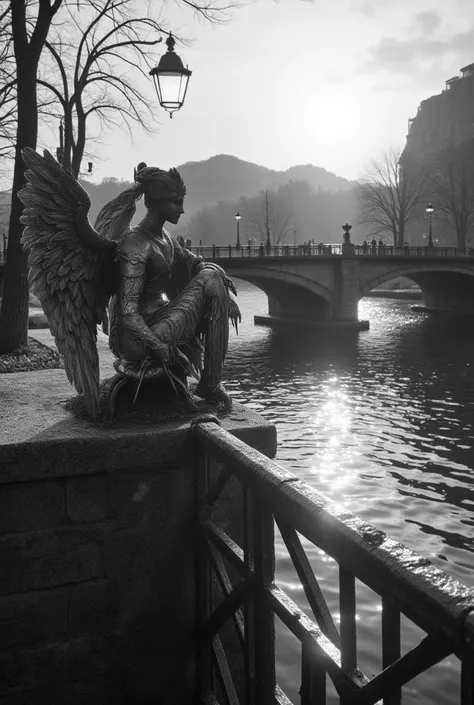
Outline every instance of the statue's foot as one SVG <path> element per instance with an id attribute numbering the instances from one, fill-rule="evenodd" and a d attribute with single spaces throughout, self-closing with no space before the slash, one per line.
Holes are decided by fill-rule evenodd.
<path id="1" fill-rule="evenodd" d="M 197 396 L 209 402 L 214 403 L 223 402 L 225 410 L 229 412 L 232 408 L 232 400 L 225 390 L 222 384 L 216 386 L 211 388 L 201 382 L 197 386 L 193 393 Z"/>

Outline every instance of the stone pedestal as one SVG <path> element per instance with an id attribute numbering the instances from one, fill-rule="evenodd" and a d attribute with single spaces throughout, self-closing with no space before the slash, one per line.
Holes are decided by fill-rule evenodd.
<path id="1" fill-rule="evenodd" d="M 191 417 L 181 414 L 157 425 L 137 421 L 98 426 L 74 418 L 61 403 L 73 395 L 62 370 L 3 376 L 1 383 L 7 414 L 1 419 L 0 472 L 0 563 L 2 567 L 0 595 L 0 703 L 31 705 L 42 702 L 81 705 L 91 703 L 184 705 L 191 702 L 195 683 L 195 560 L 196 524 L 194 443 L 190 430 Z M 276 428 L 238 404 L 230 415 L 219 415 L 225 428 L 270 457 L 276 450 Z"/>

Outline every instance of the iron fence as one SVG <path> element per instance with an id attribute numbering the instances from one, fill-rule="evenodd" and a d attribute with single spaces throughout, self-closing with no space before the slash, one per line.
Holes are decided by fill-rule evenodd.
<path id="1" fill-rule="evenodd" d="M 200 702 L 209 705 L 293 705 L 275 679 L 274 618 L 278 617 L 301 643 L 301 705 L 325 705 L 327 678 L 331 679 L 342 705 L 402 704 L 403 685 L 453 653 L 460 661 L 460 704 L 474 703 L 474 590 L 458 582 L 425 559 L 325 498 L 305 483 L 221 428 L 214 420 L 194 424 L 200 536 L 197 565 L 198 581 L 198 677 Z M 381 597 L 381 630 L 382 670 L 373 676 L 359 670 L 356 628 L 356 584 L 360 581 Z M 338 630 L 302 543 L 301 536 L 330 556 L 338 563 L 340 621 Z M 274 521 L 278 527 L 311 609 L 311 618 L 276 584 L 274 573 Z M 242 501 L 240 543 L 236 542 L 228 507 L 219 515 L 218 510 L 229 484 L 237 481 Z M 401 617 L 402 613 L 426 633 L 418 645 L 401 655 Z M 229 624 L 233 624 L 234 643 L 229 636 Z"/>

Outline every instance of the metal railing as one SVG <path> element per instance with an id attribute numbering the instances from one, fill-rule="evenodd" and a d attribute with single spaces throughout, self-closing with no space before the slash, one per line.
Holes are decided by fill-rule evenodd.
<path id="1" fill-rule="evenodd" d="M 474 591 L 441 571 L 425 559 L 325 498 L 305 483 L 221 428 L 215 421 L 205 420 L 192 426 L 195 439 L 200 538 L 197 563 L 198 583 L 198 687 L 201 703 L 216 705 L 223 702 L 233 705 L 293 705 L 275 680 L 274 619 L 276 615 L 301 643 L 301 705 L 325 705 L 327 677 L 331 680 L 342 704 L 402 704 L 402 686 L 452 653 L 461 661 L 460 703 L 474 703 Z M 371 677 L 358 668 L 356 629 L 356 581 L 361 581 L 381 597 L 382 671 Z M 339 631 L 301 542 L 300 535 L 337 561 L 339 573 Z M 313 615 L 310 619 L 274 581 L 274 520 L 277 525 L 297 573 Z M 419 644 L 401 656 L 401 613 L 427 633 Z M 224 498 L 231 482 L 241 487 L 242 510 L 236 509 L 237 496 Z M 232 514 L 242 517 L 239 545 L 236 539 Z M 219 504 L 227 501 L 227 506 L 219 513 Z"/>
<path id="2" fill-rule="evenodd" d="M 305 245 L 280 245 L 268 247 L 262 246 L 242 246 L 238 248 L 231 245 L 194 246 L 188 248 L 194 253 L 207 259 L 217 259 L 232 258 L 245 259 L 263 257 L 331 257 L 343 255 L 369 258 L 373 257 L 444 258 L 474 258 L 474 248 L 463 249 L 454 247 L 434 247 L 420 246 L 398 247 L 390 246 L 376 247 L 357 245 L 352 246 L 353 250 L 348 253 L 341 244 L 333 244 L 321 245 L 307 244 Z"/>

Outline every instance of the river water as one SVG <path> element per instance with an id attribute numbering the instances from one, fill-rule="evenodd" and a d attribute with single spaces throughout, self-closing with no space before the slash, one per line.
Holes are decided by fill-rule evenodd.
<path id="1" fill-rule="evenodd" d="M 369 332 L 286 331 L 254 326 L 253 315 L 267 313 L 267 295 L 251 285 L 237 280 L 243 322 L 238 337 L 232 336 L 226 365 L 225 384 L 234 397 L 276 425 L 279 445 L 276 461 L 369 523 L 433 561 L 435 565 L 465 583 L 474 586 L 474 325 L 437 321 L 410 310 L 411 301 L 369 298 L 360 301 L 359 317 L 370 321 Z M 456 657 L 450 657 L 404 687 L 404 702 L 449 705 L 459 702 L 459 666 Z M 380 671 L 380 599 L 366 587 L 359 586 L 357 616 L 359 665 L 368 675 Z M 300 646 L 282 624 L 277 624 L 277 673 L 279 684 L 295 704 L 299 703 L 300 667 Z M 337 575 L 335 563 L 317 548 L 305 543 L 314 570 L 337 624 Z M 276 536 L 277 582 L 307 612 L 307 603 L 281 539 Z M 413 647 L 424 634 L 402 617 L 402 641 L 404 650 Z M 328 703 L 338 702 L 329 692 Z"/>

